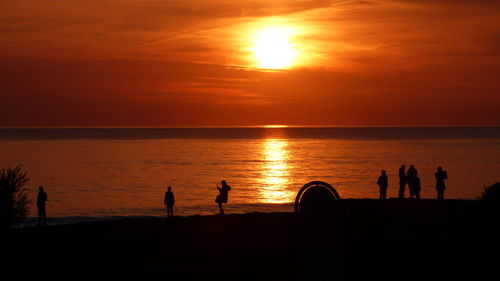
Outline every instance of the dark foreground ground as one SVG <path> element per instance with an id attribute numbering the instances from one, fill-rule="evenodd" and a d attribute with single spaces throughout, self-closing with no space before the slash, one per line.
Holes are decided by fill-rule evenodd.
<path id="1" fill-rule="evenodd" d="M 3 261 L 1 274 L 11 278 L 1 280 L 72 280 L 323 280 L 499 280 L 498 219 L 478 202 L 453 200 L 441 202 L 433 200 L 409 201 L 388 200 L 384 202 L 376 200 L 342 200 L 339 217 L 305 217 L 290 213 L 256 213 L 219 216 L 203 216 L 164 218 L 131 219 L 53 226 L 42 229 L 28 228 L 12 230 L 8 235 L 7 245 L 2 251 Z"/>

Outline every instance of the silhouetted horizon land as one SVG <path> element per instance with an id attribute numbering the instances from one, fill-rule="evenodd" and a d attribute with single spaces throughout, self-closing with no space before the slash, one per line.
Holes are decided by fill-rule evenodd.
<path id="1" fill-rule="evenodd" d="M 442 280 L 490 280 L 496 274 L 495 259 L 498 250 L 494 246 L 498 241 L 498 217 L 479 200 L 384 200 L 341 199 L 338 217 L 308 217 L 289 212 L 257 213 L 161 218 L 123 218 L 114 220 L 50 226 L 44 229 L 26 228 L 12 230 L 13 258 L 8 268 L 14 272 L 27 268 L 33 269 L 24 274 L 20 280 L 32 279 L 36 276 L 87 278 L 118 278 L 122 280 L 170 278 L 186 280 L 212 279 L 225 280 L 310 280 L 316 277 L 327 277 L 333 280 L 364 280 L 368 278 L 390 280 L 423 280 L 430 277 Z"/>

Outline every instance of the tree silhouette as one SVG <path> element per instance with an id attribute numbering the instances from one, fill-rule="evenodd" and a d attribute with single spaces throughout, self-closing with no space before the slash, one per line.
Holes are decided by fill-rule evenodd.
<path id="1" fill-rule="evenodd" d="M 27 189 L 23 188 L 28 181 L 27 172 L 23 170 L 21 164 L 13 168 L 9 167 L 5 169 L 0 169 L 0 226 L 4 228 L 8 228 L 19 221 L 22 218 L 26 217 L 29 213 L 29 204 L 33 202 L 29 198 Z"/>
<path id="2" fill-rule="evenodd" d="M 485 202 L 498 203 L 500 202 L 500 182 L 499 182 L 497 183 L 496 183 L 491 186 L 485 188 L 480 198 Z"/>

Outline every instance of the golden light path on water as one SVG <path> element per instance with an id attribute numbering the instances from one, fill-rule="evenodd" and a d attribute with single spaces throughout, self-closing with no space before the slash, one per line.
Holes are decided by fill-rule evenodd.
<path id="1" fill-rule="evenodd" d="M 286 140 L 280 139 L 266 139 L 262 144 L 262 152 L 264 159 L 261 170 L 263 174 L 259 180 L 260 186 L 259 193 L 259 203 L 289 203 L 295 194 L 287 189 L 289 182 L 289 168 L 288 161 L 289 153 L 287 149 L 288 143 Z"/>

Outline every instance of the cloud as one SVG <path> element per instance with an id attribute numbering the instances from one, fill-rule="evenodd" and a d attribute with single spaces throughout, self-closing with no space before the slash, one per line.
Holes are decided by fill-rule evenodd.
<path id="1" fill-rule="evenodd" d="M 500 124 L 500 117 L 492 115 L 500 105 L 497 82 L 500 78 L 500 12 L 497 1 L 408 1 L 396 0 L 374 1 L 214 1 L 159 1 L 90 0 L 86 1 L 10 0 L 0 2 L 0 125 L 208 125 L 213 124 L 226 125 L 270 123 L 301 124 L 432 124 L 436 120 L 445 124 Z M 296 70 L 274 72 L 263 72 L 253 69 L 248 46 L 252 32 L 271 24 L 290 25 L 297 29 L 292 42 L 300 49 L 303 60 Z"/>
<path id="2" fill-rule="evenodd" d="M 365 73 L 329 72 L 321 70 L 298 70 L 279 72 L 260 72 L 214 65 L 159 61 L 115 60 L 86 60 L 0 59 L 0 126 L 15 125 L 102 125 L 241 125 L 279 123 L 290 124 L 384 125 L 414 125 L 459 124 L 463 125 L 500 124 L 500 120 L 495 113 L 499 104 L 496 79 L 490 76 L 500 73 L 498 66 L 491 65 L 489 69 L 475 69 L 460 74 L 454 73 L 443 75 L 443 69 L 420 71 L 400 71 Z"/>
<path id="3" fill-rule="evenodd" d="M 239 66 L 250 66 L 246 52 L 245 39 L 265 18 L 279 17 L 283 23 L 303 28 L 304 32 L 296 36 L 297 43 L 302 46 L 307 54 L 306 67 L 346 69 L 381 67 L 380 60 L 393 67 L 418 67 L 431 64 L 448 64 L 462 54 L 474 60 L 498 57 L 497 49 L 499 18 L 498 1 L 399 1 L 395 0 L 379 1 L 265 1 L 255 0 L 237 1 L 145 1 L 99 1 L 95 0 L 85 1 L 19 0 L 0 2 L 0 28 L 2 32 L 0 54 L 7 57 L 26 57 L 84 59 L 124 58 L 175 60 Z"/>
<path id="4" fill-rule="evenodd" d="M 330 6 L 331 1 L 260 1 L 256 0 L 238 1 L 216 1 L 212 0 L 184 1 L 166 1 L 154 0 L 134 1 L 116 0 L 102 1 L 92 0 L 70 1 L 35 0 L 0 1 L 0 31 L 2 32 L 0 48 L 0 54 L 7 56 L 84 58 L 98 58 L 143 56 L 150 56 L 150 49 L 141 48 L 155 43 L 176 45 L 172 51 L 179 49 L 179 45 L 193 45 L 190 39 L 199 40 L 196 33 L 234 24 L 245 19 L 268 16 L 278 16 Z M 188 42 L 182 41 L 188 36 Z M 166 54 L 162 47 L 160 52 Z"/>

